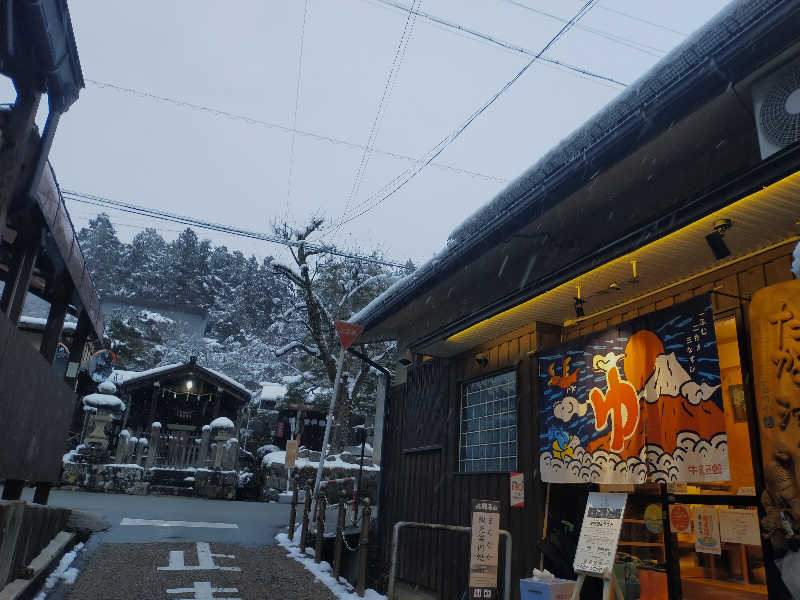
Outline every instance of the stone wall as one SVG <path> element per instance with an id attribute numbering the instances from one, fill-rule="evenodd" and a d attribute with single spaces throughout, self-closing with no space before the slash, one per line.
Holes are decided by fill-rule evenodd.
<path id="1" fill-rule="evenodd" d="M 137 465 L 127 465 L 87 464 L 70 462 L 64 463 L 61 481 L 62 485 L 69 485 L 79 487 L 88 491 L 126 493 L 139 494 L 146 493 L 145 469 Z"/>
<path id="2" fill-rule="evenodd" d="M 263 496 L 268 497 L 276 490 L 283 491 L 287 489 L 287 482 L 288 470 L 283 464 L 274 463 L 269 466 L 261 468 L 265 470 Z M 368 497 L 373 504 L 377 503 L 377 480 L 379 471 L 374 469 L 366 470 L 362 472 L 361 493 L 362 498 Z M 297 478 L 299 489 L 309 489 L 314 487 L 317 471 L 316 465 L 308 465 L 292 469 L 292 476 Z M 355 489 L 356 482 L 340 484 L 332 484 L 326 487 L 326 494 L 329 503 L 336 503 L 344 492 L 348 497 L 351 495 L 350 491 Z M 339 467 L 323 467 L 323 480 L 336 479 L 348 477 L 358 478 L 358 469 Z"/>

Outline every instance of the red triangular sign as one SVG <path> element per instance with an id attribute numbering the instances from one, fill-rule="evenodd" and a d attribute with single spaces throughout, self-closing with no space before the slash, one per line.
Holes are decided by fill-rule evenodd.
<path id="1" fill-rule="evenodd" d="M 360 325 L 343 321 L 335 321 L 335 327 L 339 336 L 342 347 L 346 350 L 353 344 L 363 331 L 364 328 Z"/>

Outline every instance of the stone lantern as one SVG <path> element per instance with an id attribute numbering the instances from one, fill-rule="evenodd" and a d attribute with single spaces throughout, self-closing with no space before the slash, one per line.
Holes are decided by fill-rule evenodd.
<path id="1" fill-rule="evenodd" d="M 218 417 L 210 423 L 212 438 L 216 444 L 216 449 L 214 463 L 215 468 L 231 469 L 231 467 L 226 459 L 228 454 L 226 451 L 227 442 L 232 436 L 235 426 L 233 422 L 226 417 Z"/>
<path id="2" fill-rule="evenodd" d="M 115 384 L 107 380 L 98 385 L 98 393 L 90 394 L 84 397 L 82 401 L 84 406 L 95 410 L 90 428 L 83 442 L 91 454 L 105 455 L 108 451 L 109 443 L 109 437 L 106 431 L 109 425 L 123 413 L 126 407 L 125 403 L 115 395 L 117 390 Z"/>

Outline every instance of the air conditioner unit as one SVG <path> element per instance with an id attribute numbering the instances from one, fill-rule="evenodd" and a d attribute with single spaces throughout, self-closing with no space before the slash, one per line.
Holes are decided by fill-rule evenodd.
<path id="1" fill-rule="evenodd" d="M 752 96 L 754 104 L 754 113 L 762 160 L 768 157 L 789 145 L 800 141 L 800 61 L 795 60 L 752 85 Z"/>

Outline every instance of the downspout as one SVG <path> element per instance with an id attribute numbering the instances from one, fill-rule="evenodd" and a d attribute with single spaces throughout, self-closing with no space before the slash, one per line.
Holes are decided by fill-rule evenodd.
<path id="1" fill-rule="evenodd" d="M 389 395 L 389 391 L 391 387 L 392 375 L 390 371 L 381 365 L 377 363 L 364 354 L 350 347 L 348 352 L 364 361 L 384 375 L 386 379 L 386 389 L 382 422 L 381 457 L 382 464 L 387 454 L 385 446 L 388 438 L 387 433 L 387 416 L 390 411 Z M 377 508 L 374 515 L 379 524 L 380 523 L 381 511 L 384 505 L 385 494 L 383 474 L 383 463 L 377 474 L 378 499 Z M 377 529 L 378 535 L 378 545 L 382 544 L 381 535 L 382 529 L 379 525 Z"/>
<path id="2" fill-rule="evenodd" d="M 36 197 L 43 172 L 48 160 L 49 153 L 51 148 L 62 111 L 55 109 L 51 105 L 36 154 L 35 160 L 31 174 L 27 185 L 25 191 L 23 202 L 27 203 Z"/>

